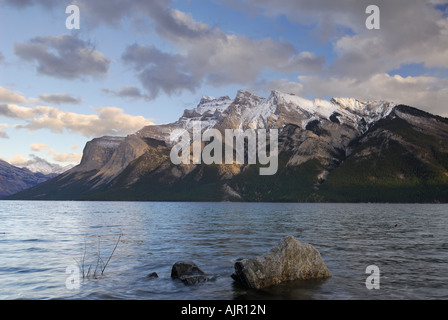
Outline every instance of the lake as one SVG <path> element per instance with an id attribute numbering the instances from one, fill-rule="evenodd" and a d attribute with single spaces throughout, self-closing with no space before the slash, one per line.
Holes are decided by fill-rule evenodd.
<path id="1" fill-rule="evenodd" d="M 50 202 L 0 201 L 0 299 L 66 299 L 231 300 L 370 299 L 448 299 L 448 205 L 382 204 L 292 204 L 270 203 L 171 203 L 149 202 Z M 316 247 L 332 274 L 331 278 L 324 280 L 291 282 L 263 290 L 247 290 L 236 285 L 231 277 L 235 260 L 264 255 L 289 234 Z M 203 270 L 214 275 L 215 280 L 189 287 L 170 277 L 172 264 L 180 260 L 192 260 Z M 366 267 L 376 265 L 380 271 L 380 289 L 368 290 L 366 286 Z M 67 280 L 79 274 L 79 287 Z M 153 272 L 158 274 L 158 278 L 146 277 Z M 102 275 L 100 269 L 106 266 Z"/>

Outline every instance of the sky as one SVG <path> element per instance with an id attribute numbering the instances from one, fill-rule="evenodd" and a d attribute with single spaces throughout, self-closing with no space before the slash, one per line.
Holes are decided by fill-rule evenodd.
<path id="1" fill-rule="evenodd" d="M 146 126 L 174 122 L 188 109 L 195 108 L 203 95 L 235 97 L 238 90 L 247 90 L 268 98 L 272 89 L 309 98 L 353 97 L 362 100 L 384 100 L 410 105 L 448 118 L 448 0 L 275 0 L 127 0 L 0 0 L 0 158 L 19 166 L 35 156 L 60 165 L 79 164 L 85 143 L 100 136 L 127 136 Z M 79 7 L 80 29 L 67 29 L 66 22 L 73 12 L 65 13 L 69 4 Z M 371 5 L 377 6 L 380 14 L 372 19 L 373 12 L 365 10 Z M 379 29 L 368 28 L 368 21 L 378 23 Z"/>

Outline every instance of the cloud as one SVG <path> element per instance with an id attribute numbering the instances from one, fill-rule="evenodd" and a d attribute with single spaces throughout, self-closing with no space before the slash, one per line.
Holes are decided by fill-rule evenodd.
<path id="1" fill-rule="evenodd" d="M 138 9 L 139 3 L 144 3 L 144 0 L 133 0 L 129 1 L 115 0 L 99 0 L 94 1 L 86 0 L 79 0 L 75 3 L 79 6 L 80 10 L 83 14 L 83 21 L 91 27 L 94 27 L 103 24 L 116 27 L 120 26 L 123 18 L 132 16 L 132 14 L 138 13 Z"/>
<path id="2" fill-rule="evenodd" d="M 335 1 L 319 0 L 281 0 L 273 2 L 266 0 L 243 0 L 246 9 L 272 18 L 284 16 L 294 23 L 311 26 L 311 33 L 318 34 L 333 45 L 335 57 L 330 64 L 307 75 L 301 75 L 297 83 L 286 80 L 276 80 L 265 83 L 281 90 L 303 95 L 313 95 L 317 97 L 350 96 L 362 99 L 375 99 L 392 100 L 418 107 L 437 114 L 446 114 L 447 89 L 448 79 L 440 75 L 446 74 L 448 67 L 448 17 L 437 5 L 444 4 L 446 9 L 447 0 L 435 0 L 429 1 L 409 0 L 382 1 L 377 3 L 381 13 L 381 29 L 371 31 L 366 28 L 365 23 L 368 16 L 365 12 L 368 3 L 362 1 L 342 0 Z M 400 70 L 405 70 L 408 65 L 423 65 L 422 74 L 409 77 L 399 75 Z"/>
<path id="3" fill-rule="evenodd" d="M 436 77 L 424 76 L 408 77 L 404 77 L 397 75 L 392 76 L 386 73 L 378 73 L 366 79 L 360 79 L 352 77 L 343 77 L 323 78 L 315 76 L 300 76 L 298 90 L 297 94 L 310 94 L 316 97 L 352 97 L 364 100 L 385 100 L 408 105 L 428 111 L 435 114 L 441 114 L 446 113 L 446 101 L 448 101 L 448 79 L 440 79 Z"/>
<path id="4" fill-rule="evenodd" d="M 13 103 L 28 103 L 27 99 L 20 94 L 9 89 L 2 87 L 0 87 L 0 102 Z"/>
<path id="5" fill-rule="evenodd" d="M 70 132 L 80 134 L 88 138 L 112 135 L 123 136 L 134 133 L 144 127 L 152 124 L 151 119 L 147 119 L 141 116 L 126 115 L 122 109 L 115 107 L 103 107 L 93 109 L 95 113 L 90 115 L 75 113 L 48 106 L 25 107 L 9 104 L 4 104 L 0 106 L 0 115 L 10 118 L 25 120 L 27 124 L 17 124 L 14 128 L 33 130 L 47 129 L 53 132 L 58 133 Z"/>
<path id="6" fill-rule="evenodd" d="M 5 132 L 3 128 L 0 128 L 0 139 L 8 139 L 10 138 L 6 132 Z"/>
<path id="7" fill-rule="evenodd" d="M 372 31 L 366 28 L 365 23 L 368 16 L 365 11 L 368 4 L 375 4 L 361 1 L 345 0 L 332 1 L 322 0 L 281 0 L 273 2 L 266 0 L 244 0 L 243 2 L 251 9 L 257 8 L 263 15 L 274 17 L 285 15 L 291 22 L 312 26 L 321 33 L 327 33 L 332 39 L 337 57 L 329 71 L 334 75 L 365 77 L 369 78 L 374 74 L 397 69 L 401 66 L 413 63 L 422 63 L 427 67 L 448 68 L 448 40 L 448 20 L 443 11 L 437 9 L 436 4 L 447 4 L 446 0 L 423 1 L 419 0 L 405 0 L 383 1 L 379 2 L 381 22 L 381 29 Z M 344 28 L 349 28 L 351 32 L 340 32 Z"/>
<path id="8" fill-rule="evenodd" d="M 36 110 L 33 109 L 28 107 L 24 107 L 14 104 L 0 104 L 0 116 L 3 116 L 8 118 L 17 119 L 27 119 L 31 118 L 36 114 Z"/>
<path id="9" fill-rule="evenodd" d="M 80 163 L 82 156 L 82 154 L 68 153 L 59 153 L 51 149 L 50 151 L 49 149 L 49 155 L 50 153 L 53 157 L 53 160 L 57 162 L 66 163 Z"/>
<path id="10" fill-rule="evenodd" d="M 159 95 L 160 91 L 164 91 L 168 96 L 183 90 L 189 90 L 193 92 L 200 84 L 200 79 L 190 72 L 186 58 L 178 54 L 171 54 L 162 52 L 154 46 L 142 46 L 135 44 L 128 47 L 122 56 L 123 61 L 134 68 L 137 73 L 140 80 L 145 89 L 149 92 L 149 98 L 154 99 Z"/>
<path id="11" fill-rule="evenodd" d="M 47 103 L 59 105 L 64 104 L 74 104 L 76 105 L 81 103 L 83 99 L 73 97 L 65 93 L 59 93 L 55 94 L 43 94 L 39 95 L 39 98 L 43 101 Z"/>
<path id="12" fill-rule="evenodd" d="M 45 149 L 48 149 L 49 147 L 48 145 L 44 144 L 31 144 L 30 147 L 32 151 L 40 152 L 41 151 Z"/>
<path id="13" fill-rule="evenodd" d="M 0 63 L 4 62 L 5 59 L 4 58 L 3 54 L 0 52 Z"/>
<path id="14" fill-rule="evenodd" d="M 290 81 L 287 79 L 281 79 L 279 80 L 265 81 L 261 81 L 255 84 L 253 89 L 254 91 L 261 88 L 265 91 L 268 92 L 275 90 L 286 93 L 298 95 L 303 95 L 304 91 L 303 84 L 302 84 L 298 82 Z"/>
<path id="15" fill-rule="evenodd" d="M 134 87 L 130 86 L 122 86 L 118 91 L 107 89 L 102 89 L 103 92 L 114 96 L 122 98 L 139 99 L 148 99 L 149 97 L 141 92 L 139 88 Z"/>
<path id="16" fill-rule="evenodd" d="M 127 47 L 122 56 L 123 62 L 133 68 L 145 92 L 141 93 L 135 88 L 124 88 L 119 91 L 105 89 L 104 92 L 122 97 L 155 99 L 161 94 L 176 95 L 186 91 L 194 92 L 204 84 L 218 87 L 228 85 L 246 85 L 257 80 L 264 71 L 307 74 L 320 71 L 325 66 L 325 59 L 310 52 L 299 52 L 291 43 L 269 39 L 253 39 L 247 36 L 228 34 L 216 26 L 212 27 L 195 19 L 192 15 L 170 7 L 171 0 L 155 0 L 151 1 L 133 0 L 125 2 L 116 0 L 109 1 L 101 0 L 94 1 L 78 0 L 77 4 L 89 23 L 119 26 L 125 17 L 134 20 L 142 17 L 150 19 L 152 29 L 158 36 L 171 43 L 174 52 L 166 52 L 152 45 L 144 45 L 134 44 Z M 27 49 L 33 53 L 28 55 L 26 50 L 22 50 L 22 57 L 40 61 L 40 73 L 63 74 L 68 73 L 71 77 L 73 72 L 66 72 L 65 67 L 59 72 L 53 72 L 51 68 L 55 63 L 45 63 L 48 52 L 41 45 L 49 46 L 56 41 L 34 37 Z"/>
<path id="17" fill-rule="evenodd" d="M 151 26 L 150 32 L 154 32 L 159 36 L 172 44 L 173 52 L 165 52 L 154 46 L 130 45 L 124 52 L 122 57 L 124 62 L 132 67 L 145 92 L 140 92 L 134 88 L 124 88 L 118 91 L 105 89 L 104 92 L 122 97 L 153 99 L 161 94 L 174 95 L 187 91 L 194 92 L 204 83 L 217 87 L 225 85 L 244 85 L 255 80 L 266 70 L 281 72 L 298 72 L 306 74 L 322 67 L 325 60 L 309 52 L 299 53 L 290 43 L 266 39 L 253 39 L 249 37 L 228 34 L 216 26 L 212 27 L 194 19 L 192 15 L 170 7 L 171 0 L 133 0 L 124 2 L 119 0 L 99 0 L 95 1 L 80 0 L 76 2 L 83 14 L 83 21 L 91 25 L 106 25 L 118 27 L 125 18 L 135 22 L 143 17 Z M 70 78 L 91 75 L 95 68 L 81 66 L 79 70 L 70 68 L 80 63 L 63 64 L 60 57 L 67 61 L 71 59 L 66 48 L 61 35 L 57 40 L 49 37 L 39 37 L 31 39 L 29 43 L 16 45 L 16 53 L 24 59 L 38 62 L 38 72 L 61 78 Z M 77 59 L 82 61 L 87 60 L 86 65 L 99 65 L 99 74 L 105 74 L 108 67 L 108 60 L 103 56 L 99 63 L 93 63 L 85 57 L 84 51 L 78 50 Z M 89 47 L 81 39 L 71 39 L 80 48 Z M 22 6 L 39 5 L 38 1 L 25 1 Z M 56 50 L 59 55 L 50 54 L 51 50 Z M 47 6 L 56 4 L 49 0 Z"/>
<path id="18" fill-rule="evenodd" d="M 26 61 L 33 61 L 37 63 L 37 73 L 61 79 L 71 79 L 91 77 L 98 77 L 107 75 L 109 68 L 110 60 L 97 50 L 89 43 L 73 35 L 64 34 L 56 37 L 50 36 L 33 38 L 27 43 L 16 43 L 14 46 L 14 51 L 17 56 Z"/>
<path id="19" fill-rule="evenodd" d="M 202 85 L 206 84 L 218 87 L 228 85 L 245 85 L 257 80 L 263 71 L 270 70 L 276 72 L 284 72 L 288 73 L 297 72 L 304 74 L 321 70 L 325 64 L 325 58 L 317 56 L 309 52 L 298 52 L 291 44 L 268 39 L 255 40 L 246 36 L 228 35 L 216 28 L 212 29 L 202 25 L 198 27 L 190 17 L 186 18 L 175 10 L 170 10 L 172 17 L 169 21 L 184 26 L 180 28 L 168 28 L 163 31 L 166 37 L 172 40 L 174 44 L 182 54 L 163 52 L 154 46 L 148 46 L 133 44 L 126 49 L 122 56 L 124 62 L 134 68 L 140 81 L 151 99 L 155 98 L 162 92 L 171 95 L 180 93 L 185 90 L 193 92 Z M 183 37 L 185 29 L 189 30 L 187 39 Z"/>
<path id="20" fill-rule="evenodd" d="M 38 4 L 44 6 L 44 7 L 49 8 L 55 5 L 61 1 L 55 0 L 3 0 L 4 3 L 13 6 L 13 7 L 22 8 Z"/>
<path id="21" fill-rule="evenodd" d="M 26 163 L 29 162 L 29 159 L 26 158 L 19 154 L 15 154 L 17 155 L 14 155 L 12 159 L 11 159 L 9 163 L 15 166 L 19 166 L 18 167 L 28 164 Z"/>
<path id="22" fill-rule="evenodd" d="M 50 163 L 47 160 L 32 154 L 29 155 L 30 158 L 26 158 L 20 154 L 15 154 L 9 163 L 15 166 L 23 168 L 24 167 L 28 167 L 30 171 L 38 170 L 43 173 L 51 173 L 55 169 L 59 169 L 63 168 L 58 164 Z M 47 152 L 52 156 L 54 162 L 67 163 L 80 163 L 83 154 L 67 153 L 59 153 L 52 149 Z M 42 168 L 42 164 L 49 168 L 46 169 Z M 41 164 L 37 167 L 36 169 L 36 164 Z"/>
<path id="23" fill-rule="evenodd" d="M 151 28 L 146 31 L 154 33 L 166 42 L 171 51 L 163 50 L 155 46 L 135 44 L 126 47 L 121 60 L 131 68 L 140 82 L 143 90 L 133 87 L 123 87 L 118 90 L 102 90 L 118 97 L 153 99 L 161 94 L 174 95 L 187 91 L 194 92 L 203 85 L 219 86 L 234 85 L 254 87 L 259 84 L 266 88 L 319 97 L 340 95 L 406 101 L 413 105 L 426 105 L 430 112 L 445 114 L 444 105 L 446 98 L 446 77 L 442 76 L 448 68 L 448 17 L 446 13 L 447 0 L 402 0 L 369 2 L 352 0 L 329 1 L 325 0 L 240 0 L 227 2 L 235 8 L 270 18 L 286 17 L 292 24 L 307 26 L 311 36 L 317 36 L 332 48 L 331 58 L 327 59 L 310 50 L 301 53 L 290 43 L 267 38 L 255 39 L 246 36 L 227 33 L 217 26 L 211 26 L 197 20 L 190 14 L 171 8 L 172 0 L 131 0 L 126 2 L 118 0 L 77 0 L 87 24 L 119 26 L 126 18 L 133 22 L 143 18 Z M 58 66 L 57 57 L 49 52 L 57 51 L 60 57 L 67 54 L 46 37 L 31 39 L 23 53 L 32 52 L 30 60 L 38 61 L 38 68 L 52 74 L 50 66 Z M 366 29 L 366 6 L 377 3 L 381 11 L 381 30 Z M 55 6 L 57 1 L 47 0 L 43 2 L 29 0 L 9 1 L 5 3 L 19 7 L 32 5 Z M 408 65 L 420 65 L 427 69 L 412 77 L 401 77 L 397 74 Z M 78 39 L 82 43 L 78 46 L 93 49 L 91 45 Z M 280 79 L 264 78 L 265 74 L 277 75 Z M 290 81 L 291 76 L 299 76 L 299 82 Z"/>

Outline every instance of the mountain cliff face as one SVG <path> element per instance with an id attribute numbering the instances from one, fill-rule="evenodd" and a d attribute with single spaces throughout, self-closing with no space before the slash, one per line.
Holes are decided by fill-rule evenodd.
<path id="1" fill-rule="evenodd" d="M 280 201 L 413 202 L 448 202 L 448 120 L 413 108 L 384 101 L 361 101 L 349 98 L 337 98 L 327 101 L 317 99 L 313 101 L 296 96 L 275 91 L 266 99 L 249 92 L 240 91 L 233 100 L 228 97 L 216 98 L 204 96 L 195 110 L 186 110 L 176 123 L 146 127 L 134 134 L 124 138 L 106 137 L 95 139 L 86 145 L 81 164 L 54 179 L 14 196 L 15 199 L 66 199 L 192 201 Z M 207 165 L 171 164 L 169 151 L 176 142 L 171 140 L 171 135 L 183 130 L 192 131 L 194 121 L 201 121 L 203 132 L 213 128 L 222 132 L 226 129 L 279 129 L 279 166 L 277 174 L 270 176 L 259 176 L 260 164 Z"/>

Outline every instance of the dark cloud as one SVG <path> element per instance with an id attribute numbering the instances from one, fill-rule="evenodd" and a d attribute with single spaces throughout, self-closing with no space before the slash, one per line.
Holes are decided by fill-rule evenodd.
<path id="1" fill-rule="evenodd" d="M 247 36 L 229 35 L 217 27 L 211 27 L 194 19 L 192 15 L 170 7 L 171 0 L 133 0 L 124 2 L 120 0 L 98 0 L 94 1 L 80 0 L 76 2 L 83 14 L 83 21 L 93 24 L 106 24 L 118 27 L 125 18 L 135 21 L 143 17 L 150 21 L 153 31 L 173 45 L 174 52 L 164 52 L 155 47 L 134 45 L 128 47 L 123 55 L 123 61 L 134 68 L 148 98 L 155 98 L 162 92 L 170 95 L 179 93 L 184 90 L 195 91 L 203 82 L 217 87 L 224 85 L 244 85 L 254 81 L 265 70 L 271 70 L 275 72 L 297 72 L 304 74 L 317 71 L 322 68 L 325 62 L 324 57 L 317 57 L 312 54 L 300 53 L 289 43 L 267 39 L 255 40 Z M 125 91 L 116 93 L 123 96 Z"/>
<path id="2" fill-rule="evenodd" d="M 256 80 L 264 70 L 286 73 L 297 72 L 303 74 L 320 71 L 325 63 L 325 59 L 306 52 L 300 53 L 290 43 L 267 39 L 255 40 L 247 36 L 229 35 L 217 27 L 211 27 L 194 19 L 190 14 L 171 8 L 169 0 L 133 0 L 129 1 L 109 0 L 98 0 L 94 1 L 80 0 L 76 2 L 83 14 L 83 21 L 93 24 L 103 24 L 119 26 L 125 17 L 135 21 L 143 17 L 150 21 L 153 31 L 173 45 L 173 52 L 165 52 L 153 46 L 133 45 L 129 46 L 122 55 L 122 60 L 133 68 L 145 92 L 105 91 L 118 96 L 153 99 L 161 93 L 171 95 L 180 93 L 185 90 L 193 92 L 204 83 L 217 87 L 225 85 L 246 85 Z M 31 59 L 39 60 L 39 72 L 54 74 L 52 68 L 58 66 L 57 62 L 40 43 L 33 43 L 20 52 L 25 59 L 30 56 L 26 49 L 34 51 Z M 65 48 L 65 45 L 46 40 L 47 45 Z M 72 46 L 80 46 L 74 40 Z"/>
<path id="3" fill-rule="evenodd" d="M 118 90 L 102 89 L 102 91 L 108 94 L 118 97 L 122 98 L 139 99 L 148 99 L 149 97 L 143 94 L 139 88 L 130 86 L 123 86 Z"/>
<path id="4" fill-rule="evenodd" d="M 43 7 L 50 8 L 62 2 L 59 0 L 4 0 L 0 2 L 2 2 L 7 5 L 18 8 L 24 8 L 29 6 L 38 5 L 45 6 Z"/>
<path id="5" fill-rule="evenodd" d="M 16 43 L 14 46 L 14 51 L 17 56 L 26 61 L 33 61 L 37 63 L 37 72 L 41 74 L 63 79 L 69 79 L 104 76 L 108 73 L 110 60 L 97 50 L 89 43 L 73 35 L 67 34 L 55 37 L 52 36 L 32 38 L 28 43 Z"/>
<path id="6" fill-rule="evenodd" d="M 66 104 L 74 104 L 76 105 L 81 103 L 83 99 L 73 97 L 65 93 L 58 93 L 56 94 L 43 94 L 39 95 L 39 99 L 47 103 L 59 105 Z"/>
<path id="7" fill-rule="evenodd" d="M 156 98 L 159 94 L 162 91 L 169 95 L 175 94 L 185 90 L 189 90 L 193 92 L 200 84 L 200 79 L 196 78 L 190 71 L 185 58 L 182 55 L 165 53 L 153 46 L 143 46 L 135 44 L 128 47 L 125 51 L 122 56 L 123 61 L 134 68 L 144 88 L 148 91 L 150 100 Z"/>
<path id="8" fill-rule="evenodd" d="M 326 60 L 322 57 L 317 57 L 310 53 L 299 53 L 290 43 L 267 39 L 255 40 L 247 36 L 229 35 L 217 27 L 211 27 L 194 19 L 191 15 L 169 7 L 169 1 L 158 0 L 156 1 L 133 1 L 132 3 L 139 7 L 141 13 L 150 17 L 156 31 L 161 36 L 172 43 L 176 52 L 182 52 L 182 54 L 164 52 L 153 46 L 147 46 L 133 45 L 127 48 L 122 57 L 125 62 L 132 65 L 138 73 L 138 77 L 150 98 L 154 98 L 161 92 L 171 95 L 186 90 L 194 92 L 203 83 L 218 87 L 225 85 L 245 85 L 256 80 L 261 73 L 266 70 L 277 72 L 299 72 L 304 74 L 323 68 Z"/>
<path id="9" fill-rule="evenodd" d="M 4 129 L 0 128 L 0 139 L 8 139 L 10 138 L 6 132 L 5 133 Z"/>
<path id="10" fill-rule="evenodd" d="M 63 1 L 59 0 L 0 0 L 0 3 L 20 9 L 32 6 L 41 6 L 47 9 L 58 8 L 64 8 L 69 5 L 77 5 L 82 13 L 83 23 L 90 27 L 94 27 L 103 24 L 116 27 L 120 26 L 124 18 L 133 18 L 136 16 L 142 16 L 160 18 L 164 21 L 164 11 L 171 0 L 130 0 L 126 1 L 122 0 L 79 0 L 75 1 L 67 0 Z"/>
<path id="11" fill-rule="evenodd" d="M 265 70 L 271 70 L 277 72 L 299 72 L 303 74 L 310 72 L 320 71 L 325 66 L 325 59 L 308 52 L 297 53 L 292 45 L 270 39 L 254 40 L 248 37 L 230 36 L 219 30 L 214 30 L 212 34 L 208 37 L 193 39 L 179 46 L 184 53 L 183 55 L 164 52 L 153 46 L 146 46 L 135 44 L 128 47 L 122 55 L 122 60 L 127 64 L 133 67 L 143 87 L 147 92 L 150 99 L 156 98 L 162 92 L 169 95 L 181 93 L 184 89 L 193 92 L 204 83 L 217 87 L 225 85 L 245 85 L 253 82 Z"/>

